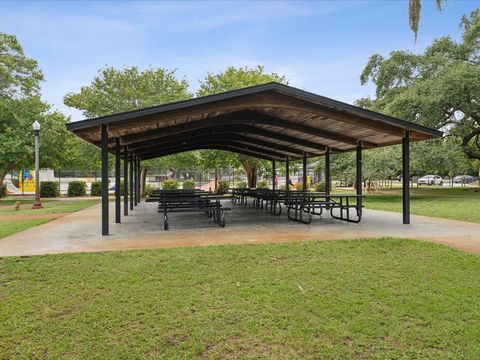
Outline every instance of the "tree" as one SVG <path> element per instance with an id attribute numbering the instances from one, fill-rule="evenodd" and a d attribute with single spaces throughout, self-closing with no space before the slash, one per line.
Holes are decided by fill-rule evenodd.
<path id="1" fill-rule="evenodd" d="M 149 68 L 142 71 L 135 67 L 125 67 L 121 69 L 116 69 L 112 67 L 101 69 L 90 85 L 82 87 L 78 93 L 69 93 L 64 98 L 65 104 L 83 111 L 84 116 L 88 118 L 96 117 L 133 110 L 139 108 L 159 105 L 171 102 L 188 99 L 192 97 L 188 90 L 188 82 L 184 79 L 177 79 L 175 70 L 169 70 L 161 68 Z M 159 165 L 157 161 L 153 160 L 142 163 L 141 179 L 143 195 L 147 169 Z M 97 149 L 96 157 L 91 160 L 98 165 L 100 153 Z M 168 159 L 175 159 L 175 154 Z"/>
<path id="2" fill-rule="evenodd" d="M 41 123 L 41 148 L 40 167 L 59 166 L 65 159 L 69 151 L 67 143 L 73 139 L 67 132 L 65 125 L 69 121 L 60 112 L 50 112 L 50 106 L 40 100 L 40 83 L 43 79 L 43 75 L 36 61 L 27 57 L 15 36 L 0 32 L 0 186 L 2 186 L 4 177 L 9 171 L 32 166 L 34 162 L 34 148 L 33 143 L 34 139 L 32 125 L 36 119 Z"/>
<path id="3" fill-rule="evenodd" d="M 422 54 L 415 54 L 405 51 L 393 51 L 387 59 L 376 53 L 370 58 L 360 77 L 362 85 L 372 80 L 376 87 L 376 99 L 365 98 L 357 101 L 358 105 L 388 114 L 423 125 L 444 130 L 449 136 L 458 136 L 461 140 L 460 145 L 465 154 L 472 159 L 480 159 L 480 8 L 460 20 L 463 31 L 462 42 L 455 42 L 449 37 L 443 37 L 434 41 Z"/>
<path id="4" fill-rule="evenodd" d="M 236 68 L 231 66 L 224 72 L 216 74 L 208 74 L 200 83 L 200 87 L 197 93 L 198 96 L 204 96 L 228 91 L 250 86 L 262 84 L 270 82 L 276 82 L 288 84 L 286 78 L 275 73 L 266 73 L 263 66 L 258 66 L 253 68 L 245 67 Z M 256 187 L 257 172 L 259 163 L 263 160 L 243 155 L 237 154 L 236 158 L 242 165 L 247 177 L 249 187 Z M 217 151 L 212 154 L 218 154 Z"/>
<path id="5" fill-rule="evenodd" d="M 421 0 L 409 0 L 409 24 L 411 29 L 414 33 L 416 40 L 418 33 L 418 28 L 420 19 L 421 11 Z M 442 10 L 442 2 L 445 1 L 446 4 L 446 0 L 437 0 L 436 1 L 437 10 L 440 11 Z"/>

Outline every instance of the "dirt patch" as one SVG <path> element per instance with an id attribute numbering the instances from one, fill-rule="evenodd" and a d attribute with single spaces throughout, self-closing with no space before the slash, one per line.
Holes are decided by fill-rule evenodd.
<path id="1" fill-rule="evenodd" d="M 4 215 L 0 215 L 0 222 L 15 221 L 23 220 L 44 219 L 56 219 L 69 214 L 67 213 L 53 213 L 51 214 L 34 214 Z"/>

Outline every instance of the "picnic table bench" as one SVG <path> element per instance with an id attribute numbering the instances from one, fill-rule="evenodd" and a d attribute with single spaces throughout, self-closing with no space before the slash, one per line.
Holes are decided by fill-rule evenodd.
<path id="1" fill-rule="evenodd" d="M 147 198 L 146 202 L 158 202 L 157 212 L 163 214 L 164 230 L 169 230 L 169 214 L 174 213 L 187 213 L 202 212 L 214 220 L 219 226 L 224 227 L 225 223 L 224 211 L 228 211 L 231 209 L 225 207 L 221 204 L 221 200 L 230 198 L 224 196 L 200 190 L 192 189 L 181 189 L 179 190 L 156 190 Z"/>
<path id="2" fill-rule="evenodd" d="M 357 223 L 361 221 L 362 214 L 361 195 L 345 194 L 327 194 L 323 192 L 293 191 L 262 189 L 232 189 L 232 202 L 244 205 L 248 203 L 248 198 L 252 198 L 254 207 L 258 209 L 265 209 L 266 211 L 278 216 L 282 213 L 282 203 L 287 209 L 287 215 L 289 219 L 301 222 L 307 224 L 311 223 L 313 215 L 321 215 L 324 210 L 329 211 L 332 218 L 353 223 Z"/>

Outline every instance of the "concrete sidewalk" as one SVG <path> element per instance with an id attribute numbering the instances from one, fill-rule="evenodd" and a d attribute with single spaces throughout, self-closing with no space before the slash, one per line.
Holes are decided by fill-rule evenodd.
<path id="1" fill-rule="evenodd" d="M 170 218 L 170 231 L 164 231 L 161 216 L 155 212 L 156 204 L 143 202 L 127 217 L 122 217 L 122 224 L 115 224 L 113 203 L 110 209 L 111 227 L 109 236 L 101 236 L 100 205 L 94 206 L 0 240 L 0 256 L 13 256 L 76 252 L 87 252 L 134 249 L 165 248 L 184 246 L 199 246 L 229 244 L 275 243 L 295 241 L 390 237 L 414 238 L 443 244 L 472 253 L 480 254 L 480 224 L 417 216 L 412 216 L 412 225 L 403 225 L 401 213 L 385 212 L 365 209 L 361 224 L 351 224 L 332 219 L 328 216 L 321 218 L 316 217 L 309 226 L 288 220 L 285 214 L 274 216 L 248 206 L 231 205 L 232 211 L 226 213 L 226 228 L 220 228 L 203 214 L 173 214 Z"/>

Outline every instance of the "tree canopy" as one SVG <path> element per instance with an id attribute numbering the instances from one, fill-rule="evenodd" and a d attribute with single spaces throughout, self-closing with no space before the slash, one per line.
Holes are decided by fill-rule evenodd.
<path id="1" fill-rule="evenodd" d="M 15 36 L 6 34 L 0 32 L 0 186 L 3 182 L 4 176 L 11 170 L 31 167 L 34 163 L 33 143 L 34 139 L 32 125 L 36 119 L 41 124 L 40 141 L 41 150 L 40 167 L 55 167 L 72 159 L 68 144 L 73 141 L 73 136 L 67 132 L 65 125 L 69 120 L 59 112 L 52 112 L 49 105 L 42 101 L 39 94 L 40 88 L 40 83 L 43 79 L 43 75 L 36 61 L 27 57 Z"/>
<path id="2" fill-rule="evenodd" d="M 443 37 L 434 41 L 422 54 L 416 54 L 406 51 L 394 51 L 386 58 L 378 54 L 371 56 L 360 78 L 362 84 L 372 81 L 376 87 L 376 97 L 359 99 L 358 105 L 398 117 L 410 121 L 445 131 L 447 135 L 456 136 L 461 139 L 461 147 L 465 154 L 473 159 L 480 159 L 480 8 L 468 15 L 463 17 L 461 23 L 463 33 L 461 42 L 457 42 L 448 37 Z"/>
<path id="3" fill-rule="evenodd" d="M 184 79 L 177 79 L 175 71 L 161 68 L 150 68 L 140 71 L 136 66 L 119 69 L 108 67 L 101 69 L 90 85 L 81 87 L 79 93 L 69 93 L 64 98 L 64 103 L 68 106 L 81 110 L 86 118 L 90 118 L 128 111 L 140 108 L 159 105 L 171 102 L 188 99 L 192 97 L 188 90 L 188 82 Z"/>
<path id="4" fill-rule="evenodd" d="M 285 77 L 275 73 L 267 73 L 262 66 L 252 67 L 244 67 L 236 68 L 232 66 L 225 71 L 217 74 L 208 74 L 200 83 L 200 87 L 196 94 L 199 96 L 205 96 L 255 85 L 258 85 L 270 82 L 277 82 L 287 84 L 289 83 Z M 234 159 L 219 155 L 222 154 L 218 151 L 208 152 L 209 157 L 215 156 L 220 161 L 224 160 L 229 161 L 237 161 L 242 164 L 247 177 L 249 187 L 256 187 L 257 173 L 260 162 L 264 161 L 259 159 L 239 154 L 235 154 Z"/>

